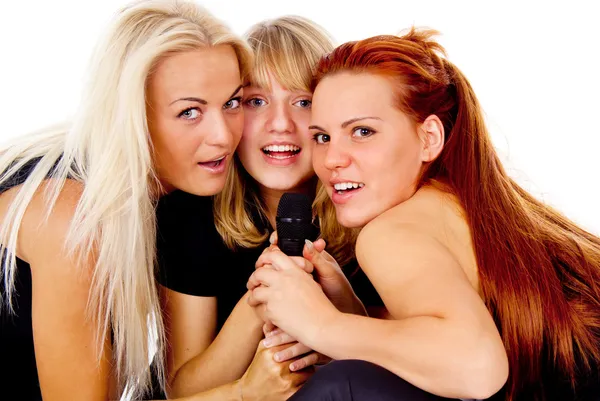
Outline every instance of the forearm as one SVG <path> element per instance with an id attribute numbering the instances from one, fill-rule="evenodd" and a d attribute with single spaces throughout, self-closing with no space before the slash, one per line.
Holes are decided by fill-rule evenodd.
<path id="1" fill-rule="evenodd" d="M 492 338 L 483 334 L 484 330 L 478 330 L 476 325 L 471 326 L 458 324 L 447 319 L 428 316 L 416 317 L 399 320 L 383 320 L 339 313 L 322 328 L 308 346 L 334 359 L 361 359 L 377 364 L 391 371 L 419 388 L 437 395 L 452 398 L 488 398 L 479 396 L 500 387 L 494 381 L 499 375 L 492 369 L 502 369 L 503 358 Z"/>
<path id="2" fill-rule="evenodd" d="M 242 398 L 240 383 L 239 381 L 235 381 L 206 391 L 189 396 L 175 399 L 174 401 L 243 401 Z"/>
<path id="3" fill-rule="evenodd" d="M 258 343 L 263 336 L 262 329 L 263 321 L 258 317 L 253 309 L 247 303 L 247 294 L 238 303 L 225 323 L 216 338 L 206 350 L 190 360 L 179 369 L 171 382 L 169 396 L 181 397 L 215 388 L 238 379 L 242 376 L 254 356 Z"/>

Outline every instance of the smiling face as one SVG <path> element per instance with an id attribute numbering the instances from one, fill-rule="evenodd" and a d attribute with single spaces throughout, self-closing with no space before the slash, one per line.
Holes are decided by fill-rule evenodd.
<path id="1" fill-rule="evenodd" d="M 147 86 L 147 113 L 151 139 L 153 143 L 155 170 L 166 192 L 176 189 L 202 196 L 213 195 L 222 190 L 225 183 L 226 172 L 242 133 L 243 123 L 243 111 L 241 105 L 242 90 L 238 59 L 232 46 L 222 45 L 198 50 L 176 53 L 163 59 L 149 78 Z"/>
<path id="2" fill-rule="evenodd" d="M 269 89 L 252 86 L 245 88 L 244 104 L 245 114 L 243 135 L 237 152 L 241 162 L 246 170 L 258 183 L 262 190 L 289 191 L 301 186 L 314 176 L 311 160 L 311 141 L 308 129 L 311 112 L 312 96 L 310 92 L 299 90 L 289 90 L 281 86 L 281 84 L 270 75 L 269 80 Z"/>
<path id="3" fill-rule="evenodd" d="M 318 84 L 313 97 L 313 112 L 311 122 L 311 133 L 316 141 L 313 152 L 313 165 L 315 171 L 335 205 L 338 222 L 347 227 L 361 227 L 382 213 L 413 196 L 424 161 L 431 157 L 418 133 L 418 127 L 408 116 L 399 110 L 390 80 L 374 74 L 342 72 L 326 77 Z"/>

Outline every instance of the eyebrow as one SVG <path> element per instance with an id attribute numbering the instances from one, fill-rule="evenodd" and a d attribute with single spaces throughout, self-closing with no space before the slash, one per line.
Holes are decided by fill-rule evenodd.
<path id="1" fill-rule="evenodd" d="M 345 128 L 349 125 L 356 122 L 367 119 L 372 119 L 381 121 L 382 119 L 378 117 L 372 116 L 367 116 L 365 117 L 359 117 L 350 119 L 346 121 L 341 124 L 341 128 Z M 311 125 L 307 128 L 312 129 L 314 129 L 322 131 L 326 131 L 325 129 L 319 126 L 315 125 Z"/>
<path id="2" fill-rule="evenodd" d="M 341 128 L 345 128 L 349 125 L 356 122 L 367 119 L 371 119 L 380 120 L 381 122 L 381 118 L 372 116 L 367 116 L 365 117 L 359 117 L 350 119 L 346 121 L 341 124 Z"/>
<path id="3" fill-rule="evenodd" d="M 171 105 L 179 101 L 190 101 L 199 103 L 205 105 L 209 104 L 206 100 L 196 97 L 183 97 L 185 98 L 180 98 L 175 100 L 168 105 Z M 239 85 L 229 97 L 230 98 L 234 97 L 243 87 L 243 85 Z"/>

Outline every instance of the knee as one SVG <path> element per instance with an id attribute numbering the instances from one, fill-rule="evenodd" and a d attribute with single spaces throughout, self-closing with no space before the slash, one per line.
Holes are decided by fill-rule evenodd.
<path id="1" fill-rule="evenodd" d="M 318 368 L 316 372 L 291 400 L 309 400 L 313 401 L 328 400 L 343 400 L 352 399 L 355 392 L 359 389 L 363 390 L 378 382 L 377 376 L 381 377 L 381 373 L 394 375 L 377 365 L 361 360 L 338 360 L 330 363 L 322 367 Z"/>
<path id="2" fill-rule="evenodd" d="M 381 375 L 382 372 L 389 373 L 387 370 L 379 366 L 369 362 L 361 360 L 336 360 L 318 369 L 315 375 L 321 380 L 336 383 L 342 383 L 361 381 L 373 375 Z"/>

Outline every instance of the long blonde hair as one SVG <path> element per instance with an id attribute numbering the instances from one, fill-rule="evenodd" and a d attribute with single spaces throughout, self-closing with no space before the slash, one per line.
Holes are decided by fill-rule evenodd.
<path id="1" fill-rule="evenodd" d="M 71 125 L 36 133 L 14 140 L 0 151 L 0 184 L 5 183 L 25 164 L 39 158 L 36 167 L 19 189 L 8 211 L 0 231 L 1 252 L 6 256 L 2 267 L 7 290 L 3 297 L 11 310 L 15 274 L 17 233 L 27 206 L 43 181 L 50 176 L 47 214 L 49 215 L 67 177 L 85 184 L 65 244 L 67 251 L 81 256 L 93 252 L 97 257 L 88 303 L 88 312 L 98 325 L 97 341 L 100 357 L 105 337 L 112 331 L 114 358 L 120 393 L 127 387 L 136 398 L 147 391 L 150 383 L 149 352 L 153 347 L 149 338 L 151 323 L 156 326 L 158 351 L 155 358 L 160 383 L 164 388 L 164 332 L 154 273 L 156 232 L 155 203 L 160 186 L 153 167 L 152 146 L 149 139 L 146 109 L 146 83 L 157 63 L 169 54 L 223 44 L 232 46 L 237 54 L 242 74 L 247 74 L 251 53 L 246 43 L 231 33 L 229 29 L 204 9 L 192 2 L 169 0 L 140 1 L 124 8 L 118 13 L 104 38 L 97 47 L 91 62 L 90 74 L 79 111 Z"/>
<path id="2" fill-rule="evenodd" d="M 297 16 L 285 16 L 255 24 L 246 34 L 247 39 L 254 52 L 254 65 L 249 75 L 249 83 L 255 86 L 269 89 L 269 75 L 273 76 L 282 86 L 290 90 L 310 91 L 310 85 L 315 67 L 320 58 L 333 50 L 333 41 L 327 32 L 321 27 L 308 19 Z M 264 202 L 254 180 L 245 170 L 238 157 L 236 157 L 228 175 L 224 190 L 215 197 L 214 206 L 215 226 L 230 250 L 239 247 L 251 248 L 259 246 L 267 239 L 268 232 L 257 228 L 254 222 L 252 210 L 256 210 L 264 221 L 268 221 Z M 341 264 L 345 264 L 354 257 L 353 250 L 356 234 L 353 230 L 346 229 L 337 223 L 334 207 L 320 182 L 317 187 L 317 195 L 313 204 L 313 211 L 320 221 L 321 235 L 328 242 L 328 249 Z"/>

